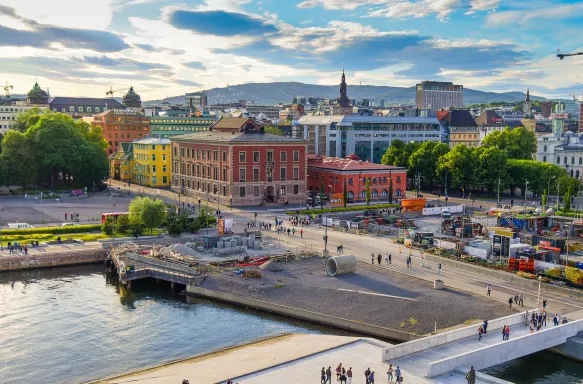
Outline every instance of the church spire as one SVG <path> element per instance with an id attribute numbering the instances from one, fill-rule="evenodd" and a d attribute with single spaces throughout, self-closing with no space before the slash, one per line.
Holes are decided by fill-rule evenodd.
<path id="1" fill-rule="evenodd" d="M 526 98 L 525 102 L 526 101 L 530 101 L 529 89 L 527 89 Z"/>
<path id="2" fill-rule="evenodd" d="M 344 68 L 343 66 L 343 71 L 341 79 L 339 105 L 342 107 L 349 107 L 350 105 L 350 100 L 348 99 L 347 92 L 347 86 L 345 78 Z"/>

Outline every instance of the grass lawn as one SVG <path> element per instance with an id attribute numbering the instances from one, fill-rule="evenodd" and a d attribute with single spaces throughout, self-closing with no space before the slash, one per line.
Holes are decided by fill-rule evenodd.
<path id="1" fill-rule="evenodd" d="M 98 240 L 111 239 L 111 237 L 102 233 L 76 233 L 72 234 L 65 234 L 57 235 L 49 234 L 27 235 L 4 235 L 2 238 L 2 245 L 7 246 L 8 240 L 12 242 L 16 241 L 21 244 L 30 244 L 33 240 L 41 242 L 56 241 L 59 236 L 60 236 L 62 240 L 66 240 L 70 238 L 77 240 L 81 240 L 85 242 L 94 242 Z M 133 237 L 131 233 L 120 233 L 116 232 L 115 236 L 116 238 L 127 237 Z M 162 231 L 158 229 L 154 229 L 152 233 L 153 236 L 159 235 Z M 145 230 L 140 236 L 151 236 L 149 230 Z"/>

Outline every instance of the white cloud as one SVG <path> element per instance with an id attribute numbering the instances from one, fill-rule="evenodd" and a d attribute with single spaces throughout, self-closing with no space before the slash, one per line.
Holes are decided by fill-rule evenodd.
<path id="1" fill-rule="evenodd" d="M 491 11 L 496 10 L 500 2 L 500 0 L 473 0 L 471 1 L 470 2 L 470 10 L 465 14 L 473 14 L 477 12 L 484 11 Z"/>
<path id="2" fill-rule="evenodd" d="M 366 5 L 382 4 L 387 2 L 391 0 L 307 0 L 302 2 L 297 5 L 298 8 L 314 8 L 318 6 L 321 6 L 326 9 L 333 10 L 353 10 L 361 6 Z"/>
<path id="3" fill-rule="evenodd" d="M 497 12 L 488 15 L 485 24 L 488 27 L 494 27 L 512 25 L 531 26 L 535 28 L 539 28 L 539 24 L 534 24 L 535 21 L 556 21 L 575 18 L 580 18 L 583 11 L 583 3 L 575 3 L 577 4 L 553 5 L 548 5 L 543 8 L 535 9 L 526 9 Z"/>

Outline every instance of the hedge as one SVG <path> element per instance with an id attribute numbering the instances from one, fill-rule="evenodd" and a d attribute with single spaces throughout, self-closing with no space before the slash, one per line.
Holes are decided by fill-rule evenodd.
<path id="1" fill-rule="evenodd" d="M 81 233 L 85 233 L 99 230 L 101 232 L 101 224 L 89 224 L 85 225 L 66 226 L 50 227 L 41 227 L 25 229 L 7 229 L 3 230 L 3 235 L 22 235 L 45 234 L 56 234 L 54 235 L 62 234 Z"/>
<path id="2" fill-rule="evenodd" d="M 401 206 L 398 204 L 379 204 L 375 205 L 363 205 L 343 207 L 339 207 L 327 209 L 327 208 L 323 209 L 299 210 L 299 214 L 319 214 L 329 212 L 359 211 L 369 210 L 374 209 L 378 209 L 397 208 Z M 289 215 L 293 215 L 297 214 L 297 211 L 293 210 L 290 210 L 286 212 Z"/>

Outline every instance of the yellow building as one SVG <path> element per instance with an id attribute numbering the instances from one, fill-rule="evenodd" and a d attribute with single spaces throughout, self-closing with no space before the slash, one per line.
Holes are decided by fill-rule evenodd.
<path id="1" fill-rule="evenodd" d="M 124 142 L 118 148 L 118 150 L 109 157 L 110 163 L 110 178 L 121 181 L 128 182 L 132 180 L 132 175 L 134 167 L 132 143 Z"/>
<path id="2" fill-rule="evenodd" d="M 137 184 L 152 187 L 169 187 L 171 182 L 171 143 L 169 139 L 161 138 L 144 138 L 146 139 L 137 140 L 132 143 L 133 151 L 133 163 L 132 181 Z"/>

